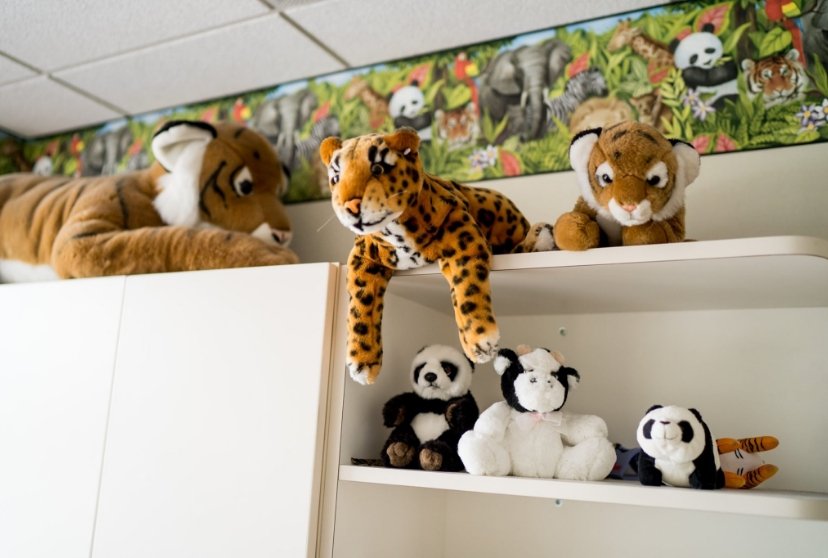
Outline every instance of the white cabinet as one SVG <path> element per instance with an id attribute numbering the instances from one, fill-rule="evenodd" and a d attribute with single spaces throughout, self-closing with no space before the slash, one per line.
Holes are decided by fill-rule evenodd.
<path id="1" fill-rule="evenodd" d="M 108 407 L 124 283 L 123 277 L 91 280 L 3 286 L 0 290 L 0 557 L 88 558 L 93 534 Z"/>
<path id="2" fill-rule="evenodd" d="M 817 556 L 828 547 L 828 404 L 828 241 L 801 237 L 780 237 L 592 250 L 584 253 L 561 252 L 497 256 L 491 276 L 494 304 L 505 348 L 524 343 L 560 350 L 582 375 L 582 383 L 566 402 L 569 410 L 598 414 L 608 422 L 611 440 L 632 447 L 638 422 L 652 403 L 698 407 L 716 437 L 741 437 L 770 433 L 780 438 L 780 447 L 764 455 L 780 472 L 758 489 L 705 491 L 664 487 L 644 487 L 635 481 L 578 482 L 397 470 L 351 465 L 351 458 L 375 458 L 389 432 L 382 425 L 380 409 L 389 397 L 409 389 L 408 372 L 412 356 L 422 345 L 437 342 L 459 346 L 445 281 L 434 267 L 397 274 L 389 284 L 383 324 L 385 364 L 376 384 L 362 387 L 343 375 L 344 308 L 340 308 L 335 337 L 331 417 L 343 417 L 330 425 L 328 464 L 326 472 L 327 517 L 322 530 L 322 555 L 340 558 L 444 556 L 635 556 L 775 555 Z M 472 390 L 482 410 L 500 398 L 499 381 L 490 364 L 478 365 Z"/>
<path id="3" fill-rule="evenodd" d="M 314 556 L 322 457 L 330 333 L 336 272 L 333 264 L 145 276 L 127 279 L 103 472 L 93 558 L 163 557 Z"/>
<path id="4" fill-rule="evenodd" d="M 0 287 L 0 556 L 29 557 L 232 556 L 411 557 L 590 556 L 819 555 L 828 547 L 828 404 L 828 241 L 795 236 L 495 257 L 492 278 L 494 305 L 506 348 L 525 343 L 559 349 L 584 378 L 566 404 L 570 410 L 599 414 L 608 422 L 611 440 L 633 446 L 635 426 L 651 403 L 672 403 L 699 408 L 716 436 L 776 435 L 782 444 L 764 457 L 781 471 L 755 491 L 702 491 L 643 486 L 631 481 L 574 482 L 396 470 L 351 465 L 351 457 L 375 458 L 387 434 L 379 411 L 388 398 L 407 389 L 411 356 L 427 342 L 458 344 L 446 281 L 434 267 L 397 274 L 388 288 L 384 320 L 385 366 L 375 386 L 361 386 L 347 378 L 344 365 L 347 294 L 335 263 L 128 277 Z M 478 365 L 472 390 L 481 409 L 500 399 L 499 382 L 490 364 Z"/>
<path id="5" fill-rule="evenodd" d="M 318 264 L 154 275 L 0 286 L 0 529 L 0 557 L 107 557 L 314 556 L 316 552 L 331 337 L 338 265 Z"/>

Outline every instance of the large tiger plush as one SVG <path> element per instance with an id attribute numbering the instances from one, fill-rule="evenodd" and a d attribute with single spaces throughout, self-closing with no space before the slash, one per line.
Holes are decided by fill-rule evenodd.
<path id="1" fill-rule="evenodd" d="M 349 295 L 348 330 L 346 363 L 351 376 L 360 383 L 373 383 L 380 371 L 382 358 L 381 328 L 384 294 L 394 270 L 415 268 L 437 261 L 450 287 L 455 316 L 463 349 L 469 358 L 478 362 L 486 362 L 496 355 L 499 333 L 492 307 L 489 274 L 492 253 L 551 249 L 551 227 L 542 224 L 532 227 L 513 203 L 498 192 L 461 185 L 425 173 L 418 152 L 420 138 L 413 129 L 403 128 L 386 135 L 372 134 L 345 140 L 329 136 L 320 146 L 321 159 L 328 166 L 333 210 L 342 224 L 357 235 L 347 263 L 347 287 Z"/>
<path id="2" fill-rule="evenodd" d="M 17 174 L 0 176 L 0 282 L 4 282 L 284 264 L 297 262 L 297 256 L 285 246 L 290 238 L 290 224 L 278 196 L 286 181 L 276 155 L 262 136 L 244 127 L 232 124 L 211 125 L 203 122 L 172 121 L 161 128 L 153 137 L 152 148 L 157 162 L 145 170 L 113 176 L 75 178 Z"/>
<path id="3" fill-rule="evenodd" d="M 685 188 L 699 175 L 700 157 L 692 145 L 676 140 L 668 140 L 651 126 L 636 122 L 623 122 L 604 129 L 587 130 L 575 136 L 570 144 L 570 158 L 581 192 L 573 210 L 560 216 L 554 227 L 555 245 L 564 250 L 581 250 L 608 245 L 634 245 L 679 242 L 685 238 L 684 205 Z"/>
<path id="4" fill-rule="evenodd" d="M 765 108 L 796 100 L 801 100 L 808 84 L 808 78 L 805 70 L 799 60 L 799 52 L 795 49 L 790 49 L 786 55 L 779 54 L 764 58 L 756 62 L 750 59 L 743 59 L 741 65 L 745 75 L 747 90 L 752 100 L 761 94 Z"/>

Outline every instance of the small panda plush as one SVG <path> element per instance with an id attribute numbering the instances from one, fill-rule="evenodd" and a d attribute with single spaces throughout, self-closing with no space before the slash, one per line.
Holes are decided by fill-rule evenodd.
<path id="1" fill-rule="evenodd" d="M 639 456 L 638 473 L 641 484 L 652 486 L 666 485 L 702 489 L 718 489 L 724 486 L 725 478 L 710 430 L 697 410 L 674 406 L 655 405 L 649 409 L 638 425 L 637 440 L 642 450 Z"/>
<path id="2" fill-rule="evenodd" d="M 389 113 L 396 128 L 411 127 L 417 131 L 421 141 L 431 139 L 431 131 L 432 115 L 430 111 L 426 110 L 424 94 L 415 81 L 412 85 L 404 86 L 394 91 L 389 100 Z"/>
<path id="3" fill-rule="evenodd" d="M 569 393 L 580 381 L 577 370 L 563 365 L 563 357 L 558 353 L 542 348 L 535 349 L 522 345 L 517 347 L 517 352 L 507 349 L 500 350 L 493 366 L 501 378 L 501 389 L 505 400 L 495 403 L 483 412 L 472 430 L 463 435 L 458 446 L 458 452 L 468 472 L 473 474 L 499 476 L 508 475 L 576 480 L 599 480 L 607 477 L 615 462 L 614 448 L 607 438 L 607 426 L 599 416 L 584 415 L 561 411 Z"/>
<path id="4" fill-rule="evenodd" d="M 674 40 L 670 46 L 674 53 L 674 62 L 677 68 L 681 70 L 683 79 L 688 88 L 694 89 L 700 93 L 713 93 L 706 102 L 718 108 L 722 107 L 726 98 L 738 98 L 738 67 L 733 60 L 719 64 L 723 54 L 723 45 L 718 36 L 713 33 L 714 27 L 709 23 L 702 26 L 702 31 L 693 33 L 680 40 Z"/>
<path id="5" fill-rule="evenodd" d="M 479 415 L 478 407 L 470 389 L 474 365 L 462 352 L 451 347 L 440 345 L 429 345 L 420 350 L 413 359 L 410 378 L 414 391 L 396 395 L 385 404 L 382 412 L 385 426 L 394 428 L 382 449 L 381 456 L 384 465 L 388 467 L 421 469 L 440 471 L 462 471 L 463 465 L 457 454 L 457 443 L 463 433 L 472 428 Z"/>

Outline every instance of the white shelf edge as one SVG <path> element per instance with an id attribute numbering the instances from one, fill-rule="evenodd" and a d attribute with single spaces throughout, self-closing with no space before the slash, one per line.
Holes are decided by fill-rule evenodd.
<path id="1" fill-rule="evenodd" d="M 666 508 L 819 521 L 828 521 L 828 494 L 764 490 L 736 490 L 726 489 L 711 491 L 666 487 L 645 487 L 634 481 L 607 480 L 594 482 L 510 477 L 482 477 L 461 473 L 432 472 L 363 466 L 340 465 L 339 472 L 340 481 L 491 494 L 534 497 L 553 499 Z"/>
<path id="2" fill-rule="evenodd" d="M 675 261 L 684 261 L 747 257 L 796 255 L 811 256 L 828 260 L 828 240 L 816 237 L 798 236 L 772 236 L 719 240 L 691 241 L 679 243 L 653 245 L 597 248 L 581 252 L 564 251 L 560 250 L 523 254 L 502 254 L 493 257 L 492 271 L 504 270 L 566 267 Z M 400 276 L 440 274 L 437 264 L 430 264 L 421 268 L 396 272 Z"/>

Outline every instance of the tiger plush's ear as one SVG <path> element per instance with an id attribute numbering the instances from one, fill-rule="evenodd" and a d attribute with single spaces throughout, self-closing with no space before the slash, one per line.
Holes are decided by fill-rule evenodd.
<path id="1" fill-rule="evenodd" d="M 340 138 L 331 136 L 324 139 L 320 145 L 319 150 L 320 156 L 322 161 L 326 166 L 329 165 L 334 152 L 340 148 L 341 148 L 342 142 Z"/>
<path id="2" fill-rule="evenodd" d="M 385 142 L 393 149 L 398 152 L 403 153 L 403 155 L 416 154 L 419 148 L 420 140 L 419 136 L 414 129 L 408 127 L 404 127 L 399 129 L 395 132 L 384 136 Z"/>
<path id="3" fill-rule="evenodd" d="M 581 179 L 581 174 L 587 173 L 589 159 L 594 146 L 597 142 L 602 131 L 600 128 L 585 130 L 577 134 L 571 141 L 569 152 L 571 166 L 576 172 Z"/>
<path id="4" fill-rule="evenodd" d="M 575 135 L 571 142 L 569 153 L 571 166 L 575 173 L 582 194 L 589 204 L 594 207 L 597 203 L 591 193 L 590 179 L 588 165 L 593 149 L 598 141 L 602 130 L 601 128 L 585 130 Z"/>
<path id="5" fill-rule="evenodd" d="M 167 171 L 172 171 L 185 153 L 192 153 L 192 147 L 202 149 L 211 141 L 217 137 L 216 129 L 208 123 L 197 121 L 183 121 L 178 120 L 168 122 L 154 134 L 151 145 L 154 156 Z M 201 165 L 200 159 L 197 165 Z"/>
<path id="6" fill-rule="evenodd" d="M 682 141 L 671 139 L 672 150 L 678 162 L 677 181 L 681 183 L 676 185 L 680 188 L 684 188 L 694 181 L 698 177 L 700 170 L 700 157 L 697 151 L 692 145 Z"/>

